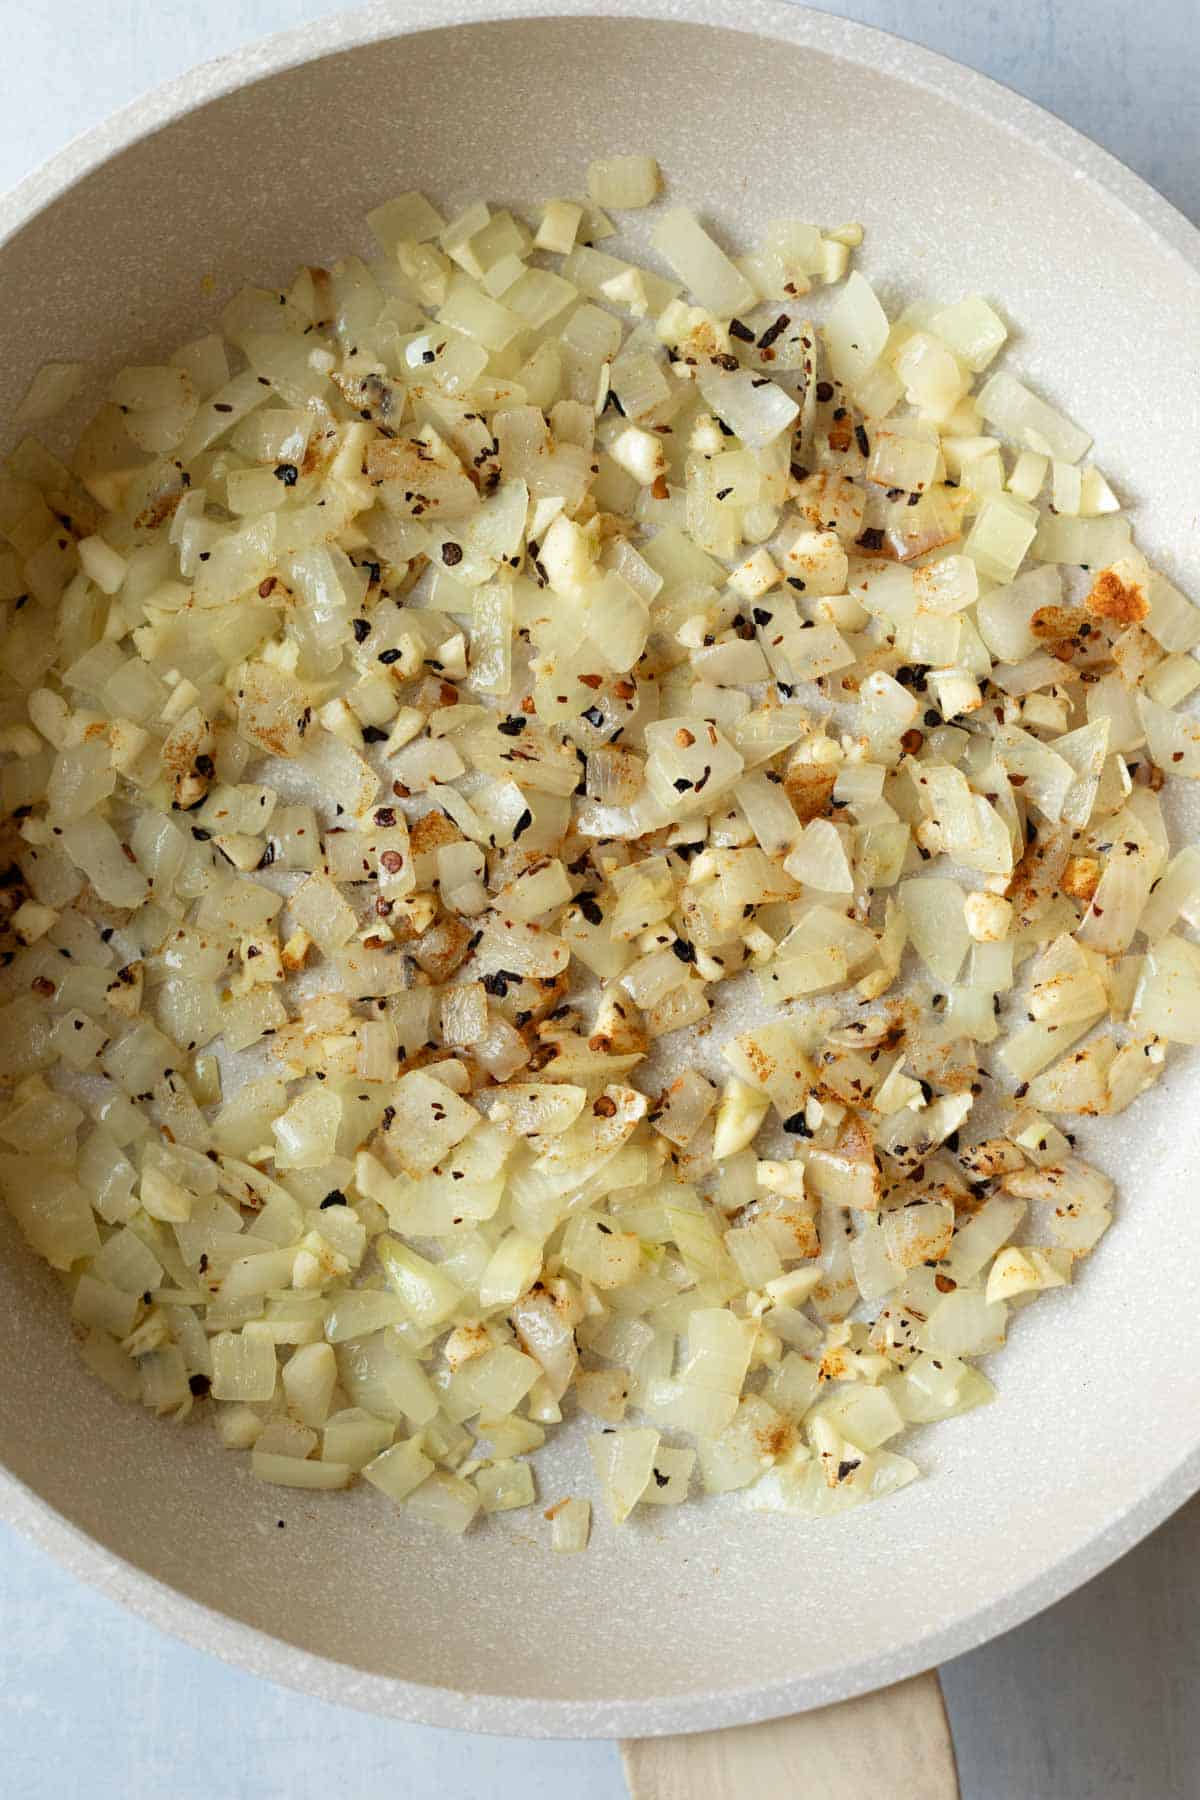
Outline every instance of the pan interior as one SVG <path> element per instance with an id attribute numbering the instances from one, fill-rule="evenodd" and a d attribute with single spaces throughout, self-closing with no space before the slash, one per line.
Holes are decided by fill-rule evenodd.
<path id="1" fill-rule="evenodd" d="M 8 1468 L 86 1534 L 167 1585 L 271 1636 L 364 1673 L 481 1697 L 460 1722 L 538 1729 L 517 1700 L 584 1703 L 538 1715 L 549 1732 L 730 1722 L 773 1705 L 745 1698 L 764 1683 L 788 1685 L 775 1710 L 846 1692 L 856 1667 L 947 1629 L 1049 1570 L 1166 1477 L 1200 1438 L 1200 1359 L 1186 1354 L 1200 1263 L 1193 1217 L 1196 1152 L 1187 1120 L 1195 1072 L 1182 1063 L 1130 1116 L 1086 1131 L 1083 1145 L 1121 1180 L 1120 1219 L 1075 1288 L 1018 1322 L 995 1368 L 999 1402 L 916 1441 L 929 1478 L 880 1505 L 825 1524 L 750 1514 L 733 1502 L 699 1504 L 615 1530 L 599 1520 L 586 1556 L 554 1558 L 539 1511 L 518 1514 L 453 1543 L 415 1531 L 373 1492 L 323 1499 L 264 1488 L 202 1428 L 171 1429 L 108 1397 L 71 1356 L 63 1297 L 0 1220 L 0 1441 Z M 979 113 L 871 62 L 691 23 L 577 18 L 468 25 L 386 40 L 284 71 L 185 116 L 103 165 L 24 229 L 0 255 L 6 354 L 0 373 L 0 417 L 46 357 L 81 354 L 104 370 L 172 348 L 245 280 L 271 282 L 361 243 L 361 215 L 389 195 L 419 184 L 448 204 L 479 194 L 515 204 L 578 191 L 590 156 L 628 148 L 656 153 L 674 190 L 745 248 L 772 217 L 864 221 L 862 265 L 891 307 L 918 294 L 984 293 L 1009 313 L 1015 336 L 1007 363 L 1095 432 L 1101 466 L 1137 510 L 1139 538 L 1172 574 L 1194 527 L 1194 460 L 1200 391 L 1193 339 L 1200 279 L 1142 223 L 1044 149 Z M 542 1504 L 591 1487 L 582 1433 L 571 1429 L 540 1463 Z M 431 1699 L 373 1688 L 372 1701 L 417 1716 L 453 1716 Z"/>

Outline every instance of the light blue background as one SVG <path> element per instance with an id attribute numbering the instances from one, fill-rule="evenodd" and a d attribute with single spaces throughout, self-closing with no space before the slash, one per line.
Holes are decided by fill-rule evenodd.
<path id="1" fill-rule="evenodd" d="M 615 1746 L 488 1739 L 376 1720 L 289 1694 L 182 1647 L 75 1583 L 14 1536 L 0 1529 L 0 1794 L 42 1800 L 453 1800 L 622 1800 L 626 1793 Z M 1039 1620 L 944 1670 L 965 1800 L 1193 1800 L 1200 1791 L 1200 1624 L 1200 1503 L 1194 1504 L 1116 1569 Z M 1200 9 L 1193 0 L 1017 0 L 846 0 L 831 9 L 906 35 L 984 71 L 1042 103 L 1115 152 L 1194 218 L 1200 214 Z M 0 40 L 8 49 L 0 147 L 0 188 L 8 188 L 73 136 L 148 87 L 255 38 L 335 11 L 312 0 L 188 0 L 0 0 Z"/>

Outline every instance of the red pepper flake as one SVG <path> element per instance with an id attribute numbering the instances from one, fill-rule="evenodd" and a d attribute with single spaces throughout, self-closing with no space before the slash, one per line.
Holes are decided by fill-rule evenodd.
<path id="1" fill-rule="evenodd" d="M 770 348 L 787 328 L 790 323 L 790 316 L 782 313 L 762 334 L 758 340 L 758 346 L 760 350 L 766 350 Z"/>

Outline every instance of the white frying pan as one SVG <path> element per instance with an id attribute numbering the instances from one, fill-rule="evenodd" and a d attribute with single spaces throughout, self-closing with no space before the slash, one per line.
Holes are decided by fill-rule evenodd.
<path id="1" fill-rule="evenodd" d="M 1020 1318 L 994 1369 L 999 1402 L 923 1435 L 914 1452 L 929 1476 L 883 1503 L 825 1523 L 755 1514 L 725 1500 L 596 1531 L 586 1556 L 552 1557 L 537 1514 L 517 1514 L 452 1544 L 420 1533 L 372 1493 L 321 1498 L 265 1489 L 203 1429 L 166 1427 L 108 1397 L 72 1356 L 62 1295 L 0 1220 L 0 1509 L 63 1562 L 170 1631 L 258 1672 L 326 1698 L 410 1719 L 513 1734 L 651 1737 L 780 1718 L 896 1682 L 1019 1622 L 1109 1563 L 1200 1486 L 1199 1238 L 1195 1226 L 1197 1067 L 1184 1061 L 1131 1114 L 1088 1130 L 1084 1148 L 1121 1179 L 1120 1219 L 1074 1287 Z M 783 5 L 742 2 L 727 26 L 713 0 L 607 0 L 603 19 L 577 0 L 487 0 L 422 0 L 312 27 L 193 73 L 78 142 L 0 207 L 0 418 L 45 358 L 84 355 L 104 369 L 172 347 L 245 279 L 269 280 L 350 247 L 367 207 L 410 185 L 524 202 L 577 189 L 590 156 L 626 147 L 656 153 L 677 191 L 744 243 L 772 217 L 861 218 L 869 230 L 862 265 L 893 303 L 919 288 L 951 297 L 977 289 L 1003 304 L 1019 331 L 1009 363 L 1094 432 L 1103 468 L 1136 508 L 1140 540 L 1193 592 L 1200 401 L 1200 237 L 1168 205 L 1103 153 L 1028 103 L 938 57 L 859 27 Z M 921 1689 L 904 1688 L 847 1733 L 861 1747 L 889 1712 L 932 1759 L 910 1784 L 926 1800 L 953 1789 L 938 1718 L 922 1738 Z M 640 1758 L 633 1774 L 648 1794 L 734 1793 L 717 1765 L 760 1753 L 732 1736 L 685 1772 Z M 547 1502 L 587 1480 L 581 1441 L 567 1431 L 539 1470 Z M 809 1731 L 803 1755 L 818 1792 L 844 1792 L 824 1777 Z M 739 1775 L 740 1791 L 771 1785 L 762 1759 Z"/>

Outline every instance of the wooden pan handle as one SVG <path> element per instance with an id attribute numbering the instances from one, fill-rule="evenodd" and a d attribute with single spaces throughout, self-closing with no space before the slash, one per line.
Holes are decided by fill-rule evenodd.
<path id="1" fill-rule="evenodd" d="M 621 1747 L 631 1800 L 764 1800 L 778 1795 L 793 1800 L 866 1800 L 882 1794 L 889 1800 L 960 1800 L 952 1740 L 937 1672 L 931 1671 L 892 1687 L 816 1711 L 760 1724 L 692 1735 L 623 1741 Z"/>

